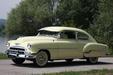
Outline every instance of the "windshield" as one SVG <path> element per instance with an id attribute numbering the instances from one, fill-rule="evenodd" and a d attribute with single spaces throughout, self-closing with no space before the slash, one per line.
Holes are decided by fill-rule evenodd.
<path id="1" fill-rule="evenodd" d="M 45 31 L 47 30 L 42 30 L 38 32 L 38 36 L 50 36 L 57 37 L 59 33 L 59 32 Z"/>

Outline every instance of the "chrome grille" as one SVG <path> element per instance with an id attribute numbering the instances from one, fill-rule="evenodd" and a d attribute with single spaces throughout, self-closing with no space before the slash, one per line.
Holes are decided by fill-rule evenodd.
<path id="1" fill-rule="evenodd" d="M 10 47 L 12 48 L 9 49 L 14 50 L 18 50 L 25 51 L 25 49 L 17 48 Z"/>
<path id="2" fill-rule="evenodd" d="M 25 49 L 20 48 L 10 47 L 11 48 L 7 51 L 11 54 L 25 54 L 24 51 L 25 53 Z"/>

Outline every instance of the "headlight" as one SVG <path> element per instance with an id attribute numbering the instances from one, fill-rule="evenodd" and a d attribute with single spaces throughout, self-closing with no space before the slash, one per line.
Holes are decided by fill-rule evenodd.
<path id="1" fill-rule="evenodd" d="M 27 48 L 31 48 L 31 44 L 27 44 Z"/>
<path id="2" fill-rule="evenodd" d="M 7 43 L 6 46 L 9 47 L 10 45 L 10 43 Z"/>

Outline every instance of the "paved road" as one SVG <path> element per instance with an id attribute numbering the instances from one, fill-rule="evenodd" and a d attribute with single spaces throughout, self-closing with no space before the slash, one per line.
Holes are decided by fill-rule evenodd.
<path id="1" fill-rule="evenodd" d="M 52 63 L 52 62 L 47 65 L 46 67 L 42 68 L 36 67 L 35 64 L 34 66 L 32 62 L 27 61 L 26 60 L 24 64 L 20 65 L 16 65 L 10 60 L 0 60 L 0 75 L 28 75 L 35 74 L 50 73 L 56 72 L 71 71 L 85 71 L 95 69 L 113 69 L 113 57 L 108 57 L 110 58 L 100 58 L 98 63 L 94 65 L 89 64 L 84 61 L 85 60 L 79 61 L 81 60 L 76 60 L 72 63 L 70 64 L 63 61 L 55 61 L 55 63 Z"/>

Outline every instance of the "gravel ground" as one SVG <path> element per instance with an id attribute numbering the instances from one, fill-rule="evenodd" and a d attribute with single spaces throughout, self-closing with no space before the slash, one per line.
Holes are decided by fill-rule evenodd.
<path id="1" fill-rule="evenodd" d="M 113 57 L 108 57 L 106 58 L 100 58 L 98 63 L 93 65 L 85 62 L 84 60 L 78 60 L 80 59 L 73 60 L 75 61 L 71 63 L 67 63 L 64 61 L 57 61 L 49 63 L 46 67 L 42 68 L 40 68 L 35 65 L 31 62 L 29 61 L 25 61 L 25 63 L 21 65 L 16 65 L 10 60 L 0 60 L 0 75 L 29 75 L 36 74 L 51 73 L 57 72 L 72 71 L 85 71 L 97 69 L 113 69 Z"/>

